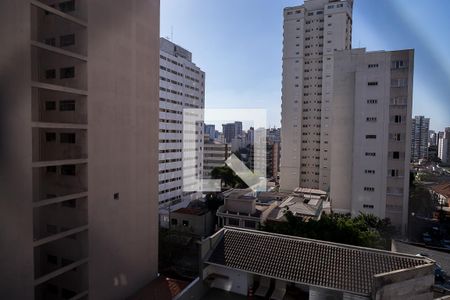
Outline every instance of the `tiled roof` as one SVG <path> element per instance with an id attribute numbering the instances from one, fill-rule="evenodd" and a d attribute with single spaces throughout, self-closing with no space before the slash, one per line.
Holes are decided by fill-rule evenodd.
<path id="1" fill-rule="evenodd" d="M 204 208 L 191 208 L 187 207 L 185 208 L 181 208 L 174 211 L 172 212 L 175 213 L 176 213 L 188 215 L 195 215 L 200 216 L 206 214 L 208 211 L 208 209 Z"/>
<path id="2" fill-rule="evenodd" d="M 432 187 L 433 190 L 438 193 L 446 197 L 450 198 L 450 183 L 443 183 Z"/>
<path id="3" fill-rule="evenodd" d="M 415 267 L 421 265 L 429 264 L 430 260 L 425 258 L 399 254 L 391 252 L 339 244 L 262 232 L 253 230 L 225 228 L 221 240 L 206 262 L 220 265 L 256 274 L 298 283 L 345 291 L 356 294 L 369 295 L 372 290 L 373 275 L 377 274 Z"/>

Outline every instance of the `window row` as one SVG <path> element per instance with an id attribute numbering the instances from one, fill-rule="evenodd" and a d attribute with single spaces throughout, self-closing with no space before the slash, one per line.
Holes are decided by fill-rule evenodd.
<path id="1" fill-rule="evenodd" d="M 65 67 L 59 69 L 59 78 L 61 79 L 74 78 L 75 76 L 75 67 Z M 45 71 L 45 75 L 46 79 L 56 79 L 56 69 L 48 69 Z"/>

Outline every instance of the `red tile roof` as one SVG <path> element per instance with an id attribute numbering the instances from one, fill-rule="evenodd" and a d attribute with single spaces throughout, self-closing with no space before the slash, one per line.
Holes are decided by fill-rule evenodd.
<path id="1" fill-rule="evenodd" d="M 450 198 L 450 182 L 445 182 L 447 183 L 442 183 L 432 187 L 432 190 L 440 194 L 446 196 L 444 197 Z"/>

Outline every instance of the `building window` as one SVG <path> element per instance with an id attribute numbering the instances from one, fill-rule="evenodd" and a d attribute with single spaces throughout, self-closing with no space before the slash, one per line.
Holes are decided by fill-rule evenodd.
<path id="1" fill-rule="evenodd" d="M 393 153 L 393 159 L 399 159 L 400 157 L 400 152 L 396 151 L 394 152 Z"/>
<path id="2" fill-rule="evenodd" d="M 376 122 L 377 120 L 377 118 L 375 117 L 367 117 L 366 120 L 368 122 Z"/>
<path id="3" fill-rule="evenodd" d="M 189 221 L 187 220 L 182 220 L 182 224 L 184 227 L 188 227 L 189 225 Z"/>
<path id="4" fill-rule="evenodd" d="M 56 173 L 57 169 L 57 167 L 55 166 L 47 166 L 46 169 L 46 173 Z"/>
<path id="5" fill-rule="evenodd" d="M 73 263 L 74 263 L 74 261 L 69 259 L 63 258 L 61 260 L 61 266 L 64 267 Z"/>
<path id="6" fill-rule="evenodd" d="M 394 118 L 394 122 L 397 123 L 402 123 L 402 119 L 401 115 L 395 115 Z"/>
<path id="7" fill-rule="evenodd" d="M 56 102 L 54 101 L 46 101 L 45 104 L 45 109 L 48 111 L 56 110 Z"/>
<path id="8" fill-rule="evenodd" d="M 377 86 L 378 84 L 378 82 L 374 81 L 372 82 L 368 82 L 368 85 L 371 86 Z"/>
<path id="9" fill-rule="evenodd" d="M 390 172 L 391 177 L 398 177 L 399 175 L 399 170 L 392 169 Z"/>
<path id="10" fill-rule="evenodd" d="M 373 192 L 375 190 L 374 187 L 364 187 L 364 191 L 368 191 Z"/>
<path id="11" fill-rule="evenodd" d="M 369 63 L 368 68 L 378 68 L 379 66 L 379 64 L 370 64 Z"/>
<path id="12" fill-rule="evenodd" d="M 53 295 L 57 295 L 59 290 L 57 286 L 53 284 L 48 283 L 45 285 L 45 289 L 46 293 L 53 294 Z"/>
<path id="13" fill-rule="evenodd" d="M 400 69 L 407 68 L 407 64 L 406 61 L 400 60 L 395 60 L 397 61 L 392 61 L 391 66 L 392 69 Z"/>
<path id="14" fill-rule="evenodd" d="M 46 138 L 46 142 L 52 142 L 56 141 L 56 133 L 54 132 L 46 132 L 45 134 Z"/>
<path id="15" fill-rule="evenodd" d="M 76 144 L 76 134 L 74 133 L 61 133 L 60 136 L 60 143 Z"/>
<path id="16" fill-rule="evenodd" d="M 367 152 L 366 151 L 365 156 L 372 156 L 372 157 L 376 156 L 376 153 L 374 152 Z"/>
<path id="17" fill-rule="evenodd" d="M 174 218 L 172 218 L 171 221 L 171 225 L 175 225 L 174 226 L 178 225 L 178 220 Z"/>
<path id="18" fill-rule="evenodd" d="M 62 111 L 75 111 L 75 100 L 63 100 L 59 102 L 59 110 Z"/>
<path id="19" fill-rule="evenodd" d="M 390 134 L 390 138 L 395 141 L 401 141 L 401 134 L 399 133 L 393 133 L 395 134 Z"/>
<path id="20" fill-rule="evenodd" d="M 62 166 L 61 167 L 61 175 L 75 176 L 76 174 L 76 166 L 74 165 L 64 165 Z"/>
<path id="21" fill-rule="evenodd" d="M 77 204 L 76 199 L 72 199 L 72 200 L 65 201 L 61 203 L 61 206 L 65 207 L 76 208 Z"/>
<path id="22" fill-rule="evenodd" d="M 373 209 L 374 207 L 374 205 L 364 204 L 363 203 L 363 208 L 368 208 Z"/>
<path id="23" fill-rule="evenodd" d="M 58 260 L 57 256 L 53 255 L 49 255 L 51 254 L 47 255 L 47 262 L 50 264 L 56 265 L 58 264 Z"/>
<path id="24" fill-rule="evenodd" d="M 70 34 L 66 35 L 60 36 L 60 47 L 64 47 L 74 45 L 75 43 L 75 34 Z"/>
<path id="25" fill-rule="evenodd" d="M 397 88 L 406 87 L 408 82 L 407 83 L 407 79 L 403 78 L 401 79 L 392 79 L 391 82 L 391 87 Z"/>
<path id="26" fill-rule="evenodd" d="M 74 78 L 75 76 L 75 68 L 73 67 L 68 67 L 64 68 L 61 68 L 60 71 L 60 79 Z"/>
<path id="27" fill-rule="evenodd" d="M 376 135 L 366 135 L 366 139 L 376 139 Z"/>
<path id="28" fill-rule="evenodd" d="M 56 77 L 56 70 L 54 69 L 49 69 L 45 71 L 45 75 L 46 79 L 55 79 Z"/>
<path id="29" fill-rule="evenodd" d="M 70 299 L 76 296 L 77 294 L 77 293 L 71 290 L 63 288 L 61 292 L 61 297 L 64 299 Z"/>
<path id="30" fill-rule="evenodd" d="M 369 104 L 377 104 L 378 100 L 377 102 L 377 99 L 368 99 L 367 102 Z"/>
<path id="31" fill-rule="evenodd" d="M 54 234 L 58 233 L 58 229 L 56 225 L 47 224 L 46 227 L 46 232 L 50 234 Z"/>
<path id="32" fill-rule="evenodd" d="M 72 0 L 68 1 L 59 3 L 59 7 L 60 11 L 64 12 L 68 12 L 75 11 L 75 0 Z"/>
<path id="33" fill-rule="evenodd" d="M 44 43 L 51 46 L 55 46 L 56 44 L 56 39 L 54 38 L 48 38 L 44 40 Z"/>
<path id="34" fill-rule="evenodd" d="M 365 172 L 367 174 L 375 174 L 375 170 L 370 170 L 366 169 Z"/>

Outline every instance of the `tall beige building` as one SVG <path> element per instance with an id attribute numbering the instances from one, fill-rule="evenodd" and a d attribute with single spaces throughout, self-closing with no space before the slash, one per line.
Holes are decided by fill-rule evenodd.
<path id="1" fill-rule="evenodd" d="M 330 183 L 330 110 L 333 87 L 333 67 L 334 59 L 333 54 L 335 50 L 351 49 L 352 16 L 353 0 L 305 0 L 304 5 L 286 8 L 284 12 L 283 69 L 282 94 L 282 121 L 280 180 L 281 190 L 292 190 L 300 186 L 328 190 Z"/>
<path id="2" fill-rule="evenodd" d="M 330 192 L 331 206 L 334 212 L 358 214 L 361 212 L 373 214 L 383 218 L 387 217 L 400 231 L 405 232 L 408 219 L 409 177 L 411 150 L 411 125 L 414 55 L 413 50 L 367 52 L 363 49 L 336 51 L 335 56 L 331 133 L 331 159 L 332 163 Z"/>
<path id="3" fill-rule="evenodd" d="M 158 122 L 159 52 L 159 0 L 2 0 L 0 4 L 0 34 L 5 42 L 0 49 L 0 139 L 0 299 L 125 299 L 157 275 Z"/>

